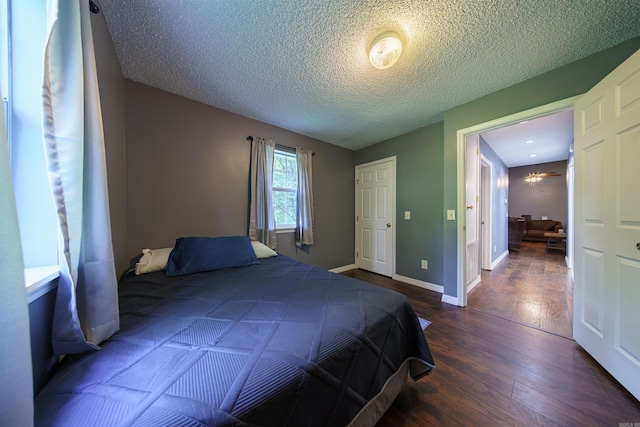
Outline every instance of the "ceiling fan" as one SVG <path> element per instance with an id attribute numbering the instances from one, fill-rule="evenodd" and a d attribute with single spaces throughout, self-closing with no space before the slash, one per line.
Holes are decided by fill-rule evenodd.
<path id="1" fill-rule="evenodd" d="M 546 177 L 557 176 L 562 176 L 562 174 L 554 172 L 530 172 L 524 179 L 525 181 L 529 183 L 533 186 L 538 182 L 542 180 L 542 178 Z"/>

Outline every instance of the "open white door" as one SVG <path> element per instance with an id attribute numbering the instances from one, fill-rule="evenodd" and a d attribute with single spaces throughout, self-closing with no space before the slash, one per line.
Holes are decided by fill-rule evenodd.
<path id="1" fill-rule="evenodd" d="M 574 339 L 614 377 L 637 398 L 640 398 L 640 52 L 638 51 L 575 103 L 575 203 L 574 316 L 573 331 Z"/>
<path id="2" fill-rule="evenodd" d="M 393 251 L 394 234 L 395 190 L 395 156 L 388 159 L 356 166 L 356 227 L 355 258 L 357 267 L 383 275 L 392 277 L 394 256 Z"/>
<path id="3" fill-rule="evenodd" d="M 467 136 L 466 147 L 466 220 L 465 224 L 466 240 L 465 277 L 468 293 L 476 285 L 480 282 L 480 241 L 479 220 L 480 216 L 479 209 L 479 189 L 480 173 L 479 134 Z"/>

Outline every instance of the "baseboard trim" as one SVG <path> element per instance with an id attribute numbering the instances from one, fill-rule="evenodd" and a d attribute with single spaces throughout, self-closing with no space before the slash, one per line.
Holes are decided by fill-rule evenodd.
<path id="1" fill-rule="evenodd" d="M 428 282 L 412 278 L 399 275 L 396 274 L 392 276 L 393 279 L 398 281 L 419 287 L 425 289 L 437 292 L 442 294 L 444 291 L 444 286 L 438 285 Z"/>
<path id="2" fill-rule="evenodd" d="M 450 296 L 445 294 L 442 294 L 442 296 L 441 301 L 445 303 L 457 306 L 460 306 L 459 301 L 457 297 Z"/>
<path id="3" fill-rule="evenodd" d="M 352 270 L 357 268 L 355 264 L 351 264 L 345 266 L 339 267 L 332 269 L 328 270 L 331 272 L 337 273 L 341 273 L 347 271 Z"/>
<path id="4" fill-rule="evenodd" d="M 509 251 L 507 250 L 501 254 L 501 256 L 492 263 L 491 264 L 491 270 L 493 269 L 503 260 L 509 255 Z"/>

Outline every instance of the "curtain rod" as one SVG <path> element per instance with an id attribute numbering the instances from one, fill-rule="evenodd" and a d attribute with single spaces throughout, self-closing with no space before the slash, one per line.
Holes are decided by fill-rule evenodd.
<path id="1" fill-rule="evenodd" d="M 277 148 L 284 150 L 292 151 L 294 152 L 296 151 L 295 148 L 276 143 L 275 146 Z M 246 140 L 251 142 L 254 140 L 253 136 L 248 136 L 246 139 Z M 312 152 L 312 155 L 315 156 L 315 152 Z"/>

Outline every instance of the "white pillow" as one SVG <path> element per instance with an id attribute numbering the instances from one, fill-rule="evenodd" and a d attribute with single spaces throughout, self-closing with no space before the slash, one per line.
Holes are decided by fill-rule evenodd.
<path id="1" fill-rule="evenodd" d="M 161 248 L 159 249 L 143 249 L 142 251 L 143 255 L 136 264 L 135 273 L 137 275 L 163 270 L 165 270 L 169 256 L 173 248 Z"/>
<path id="2" fill-rule="evenodd" d="M 257 241 L 251 241 L 255 254 L 258 259 L 265 258 L 267 258 L 277 256 L 277 252 L 276 252 L 262 243 Z"/>

